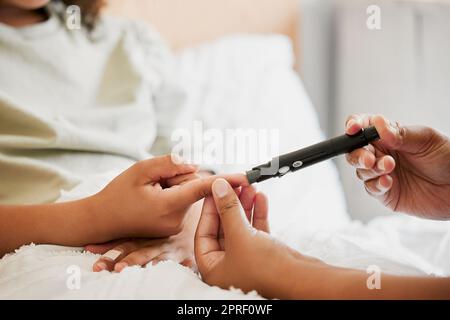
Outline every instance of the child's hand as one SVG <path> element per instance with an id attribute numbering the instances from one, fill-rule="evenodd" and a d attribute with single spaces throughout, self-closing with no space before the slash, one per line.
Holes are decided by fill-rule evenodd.
<path id="1" fill-rule="evenodd" d="M 90 223 L 94 226 L 100 226 L 101 235 L 98 237 L 105 242 L 117 239 L 130 238 L 168 237 L 179 233 L 182 229 L 186 214 L 191 205 L 205 197 L 209 192 L 213 181 L 211 178 L 195 179 L 184 184 L 173 186 L 174 180 L 183 179 L 187 175 L 195 174 L 197 167 L 192 165 L 173 163 L 171 155 L 139 162 L 117 177 L 100 192 L 92 197 L 89 202 L 92 214 Z M 236 186 L 249 184 L 244 175 L 228 176 L 229 181 Z"/>
<path id="2" fill-rule="evenodd" d="M 92 245 L 86 246 L 84 250 L 94 253 L 103 255 L 94 263 L 93 268 L 93 272 L 99 272 L 103 270 L 121 272 L 125 267 L 132 266 L 144 266 L 150 263 L 156 264 L 161 261 L 167 260 L 171 260 L 196 270 L 194 251 L 194 236 L 197 226 L 203 201 L 199 201 L 193 205 L 186 216 L 186 221 L 181 232 L 174 236 L 168 238 L 154 239 L 134 239 L 114 241 L 106 244 Z"/>

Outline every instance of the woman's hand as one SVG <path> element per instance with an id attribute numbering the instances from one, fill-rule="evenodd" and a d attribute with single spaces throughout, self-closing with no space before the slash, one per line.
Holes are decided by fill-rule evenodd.
<path id="1" fill-rule="evenodd" d="M 264 296 L 270 298 L 297 298 L 297 289 L 302 283 L 293 283 L 291 276 L 299 274 L 300 266 L 312 278 L 306 281 L 312 281 L 314 276 L 319 277 L 322 271 L 328 266 L 318 260 L 303 256 L 270 236 L 268 220 L 268 206 L 266 197 L 260 193 L 256 193 L 253 187 L 242 188 L 239 198 L 228 183 L 222 179 L 217 179 L 213 185 L 213 196 L 209 196 L 205 199 L 202 212 L 195 239 L 195 255 L 198 268 L 203 280 L 207 283 L 227 289 L 231 287 L 239 288 L 246 292 L 255 290 Z"/>
<path id="2" fill-rule="evenodd" d="M 404 212 L 431 219 L 444 220 L 450 219 L 450 146 L 449 139 L 442 134 L 430 128 L 424 127 L 402 126 L 397 123 L 392 124 L 382 116 L 362 115 L 354 115 L 348 118 L 346 126 L 346 134 L 355 134 L 365 127 L 375 126 L 381 136 L 381 140 L 365 148 L 356 150 L 347 156 L 348 162 L 356 168 L 358 177 L 362 180 L 368 193 L 381 201 L 386 206 L 394 211 Z"/>
<path id="3" fill-rule="evenodd" d="M 204 281 L 209 284 L 219 286 L 225 289 L 232 287 L 240 288 L 245 292 L 255 290 L 266 298 L 293 299 L 448 299 L 450 295 L 450 278 L 395 276 L 381 273 L 381 290 L 371 290 L 368 285 L 371 275 L 362 270 L 355 270 L 331 266 L 319 260 L 302 255 L 268 235 L 267 208 L 267 201 L 263 194 L 256 194 L 252 187 L 243 188 L 239 199 L 229 184 L 222 178 L 213 183 L 213 197 L 209 196 L 205 200 L 195 239 L 195 252 L 198 268 Z M 253 227 L 248 221 L 253 213 Z"/>
<path id="4" fill-rule="evenodd" d="M 176 183 L 177 180 L 196 173 L 197 167 L 192 165 L 178 163 L 173 161 L 171 155 L 139 162 L 121 174 L 110 183 L 100 192 L 89 199 L 90 212 L 95 212 L 91 222 L 96 226 L 101 226 L 103 242 L 126 238 L 158 238 L 167 237 L 177 234 L 182 230 L 186 214 L 192 204 L 202 199 L 209 193 L 212 182 L 212 178 L 194 179 L 184 184 Z M 231 183 L 237 186 L 249 184 L 244 175 L 227 176 Z"/>

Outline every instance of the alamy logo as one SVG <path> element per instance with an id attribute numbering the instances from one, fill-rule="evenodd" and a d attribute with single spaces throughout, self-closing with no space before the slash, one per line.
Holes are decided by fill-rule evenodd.
<path id="1" fill-rule="evenodd" d="M 368 16 L 367 19 L 366 24 L 368 29 L 371 30 L 381 30 L 381 9 L 379 6 L 375 5 L 370 5 L 369 7 L 368 5 L 366 12 Z"/>
<path id="2" fill-rule="evenodd" d="M 77 30 L 81 29 L 81 10 L 79 6 L 75 5 L 71 5 L 66 8 L 66 25 L 69 30 Z"/>
<path id="3" fill-rule="evenodd" d="M 380 290 L 381 288 L 381 271 L 380 267 L 375 265 L 371 265 L 366 270 L 368 274 L 370 274 L 366 282 L 368 290 Z"/>
<path id="4" fill-rule="evenodd" d="M 194 121 L 192 130 L 184 129 L 178 129 L 173 131 L 171 140 L 174 145 L 171 154 L 183 159 L 190 163 L 210 165 L 230 165 L 235 164 L 247 166 L 269 160 L 271 155 L 279 154 L 280 133 L 278 129 L 248 129 L 240 128 L 226 129 L 210 128 L 206 129 L 201 121 Z M 270 168 L 267 168 L 260 173 L 264 175 L 277 173 L 279 164 L 275 161 Z"/>
<path id="5" fill-rule="evenodd" d="M 66 281 L 66 285 L 69 290 L 80 290 L 81 286 L 81 270 L 79 266 L 75 265 L 71 265 L 66 269 L 66 273 L 69 275 Z"/>

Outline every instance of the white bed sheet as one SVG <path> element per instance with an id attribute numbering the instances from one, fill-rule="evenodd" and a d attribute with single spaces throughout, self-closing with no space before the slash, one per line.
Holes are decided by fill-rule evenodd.
<path id="1" fill-rule="evenodd" d="M 332 162 L 327 162 L 279 180 L 267 182 L 259 187 L 270 196 L 271 223 L 273 234 L 293 247 L 332 264 L 363 269 L 377 264 L 384 272 L 421 275 L 425 274 L 446 275 L 450 274 L 450 225 L 402 216 L 380 218 L 365 226 L 348 218 L 338 174 Z M 280 128 L 282 153 L 317 141 L 323 138 L 315 113 L 299 79 L 291 68 L 293 60 L 291 46 L 286 38 L 278 36 L 253 36 L 243 35 L 226 38 L 211 44 L 187 50 L 178 56 L 179 81 L 188 90 L 187 102 L 177 125 L 189 128 L 193 120 L 202 119 L 207 127 L 224 128 Z M 171 262 L 144 268 L 130 268 L 119 274 L 105 272 L 93 273 L 90 268 L 98 256 L 82 252 L 80 248 L 68 248 L 57 246 L 36 246 L 30 245 L 0 260 L 0 299 L 237 299 L 257 299 L 256 293 L 244 295 L 237 290 L 228 291 L 207 286 L 190 270 Z M 61 201 L 79 198 L 96 192 L 124 168 L 119 168 L 114 172 L 106 172 L 89 178 L 72 191 L 63 195 Z M 78 266 L 81 271 L 81 287 L 72 291 L 67 285 L 70 275 L 66 272 L 70 266 Z M 222 170 L 232 172 L 248 169 L 244 166 L 222 166 Z"/>

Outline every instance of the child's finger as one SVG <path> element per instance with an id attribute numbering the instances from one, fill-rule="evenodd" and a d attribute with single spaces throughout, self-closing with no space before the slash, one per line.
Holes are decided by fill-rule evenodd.
<path id="1" fill-rule="evenodd" d="M 115 267 L 116 263 L 125 257 L 132 252 L 136 251 L 143 247 L 152 245 L 155 246 L 162 243 L 163 239 L 157 239 L 153 240 L 132 240 L 123 242 L 108 251 L 104 254 L 94 263 L 93 270 L 95 272 L 99 272 L 105 270 L 109 271 L 113 271 Z"/>
<path id="2" fill-rule="evenodd" d="M 124 269 L 129 266 L 144 266 L 157 256 L 161 254 L 161 250 L 162 250 L 160 246 L 147 246 L 149 247 L 144 247 L 132 252 L 122 259 L 118 261 L 114 268 L 114 271 L 120 272 Z"/>
<path id="3" fill-rule="evenodd" d="M 116 263 L 118 261 L 125 256 L 127 253 L 137 249 L 140 245 L 135 241 L 129 241 L 119 244 L 121 245 L 116 246 L 105 253 L 94 263 L 93 268 L 93 272 L 98 272 L 106 270 L 107 271 L 113 271 Z"/>
<path id="4" fill-rule="evenodd" d="M 105 270 L 108 271 L 113 271 L 116 263 L 119 260 L 124 256 L 124 253 L 119 249 L 114 248 L 110 250 L 104 254 L 94 263 L 93 267 L 93 271 L 96 272 L 100 272 Z"/>
<path id="5" fill-rule="evenodd" d="M 195 258 L 193 257 L 190 257 L 186 258 L 179 263 L 184 266 L 192 269 L 195 268 Z"/>
<path id="6" fill-rule="evenodd" d="M 189 173 L 191 174 L 180 175 L 173 178 L 167 179 L 166 182 L 167 187 L 171 187 L 184 184 L 191 181 L 200 179 L 201 178 L 199 174 L 197 173 Z"/>
<path id="7" fill-rule="evenodd" d="M 95 262 L 93 266 L 93 272 L 109 271 L 113 271 L 117 260 L 122 256 L 123 256 L 122 252 L 114 249 L 112 249 L 107 252 Z"/>
<path id="8" fill-rule="evenodd" d="M 161 262 L 166 261 L 173 260 L 174 256 L 167 253 L 161 253 L 161 254 L 152 259 L 151 263 L 152 265 L 156 265 Z M 181 262 L 179 261 L 174 261 L 177 262 Z"/>
<path id="9" fill-rule="evenodd" d="M 172 178 L 178 175 L 181 175 L 193 173 L 197 171 L 198 167 L 194 165 L 188 164 L 180 163 L 173 159 L 171 155 L 141 161 L 137 163 L 133 166 L 133 169 L 136 173 L 138 181 L 143 184 L 146 184 L 150 182 L 158 182 L 163 179 L 167 179 Z"/>
<path id="10" fill-rule="evenodd" d="M 249 186 L 247 187 L 243 187 L 240 194 L 239 199 L 249 221 L 251 224 L 254 204 L 256 193 L 256 188 L 253 186 Z"/>
<path id="11" fill-rule="evenodd" d="M 255 200 L 253 216 L 253 225 L 256 229 L 269 233 L 270 229 L 268 217 L 268 198 L 262 193 L 257 193 L 255 197 Z"/>
<path id="12" fill-rule="evenodd" d="M 175 188 L 165 189 L 163 196 L 168 205 L 175 210 L 180 210 L 185 208 L 202 199 L 211 194 L 212 183 L 220 176 L 212 176 L 192 181 L 191 181 Z M 225 179 L 235 188 L 249 185 L 247 178 L 244 174 L 237 174 L 233 175 L 221 176 Z"/>
<path id="13" fill-rule="evenodd" d="M 94 244 L 85 246 L 84 250 L 94 254 L 103 254 L 114 248 L 120 244 L 125 242 L 128 240 L 116 240 L 114 241 L 113 241 L 101 244 Z"/>

